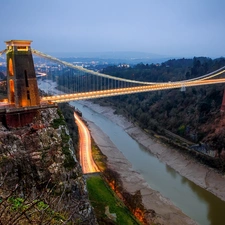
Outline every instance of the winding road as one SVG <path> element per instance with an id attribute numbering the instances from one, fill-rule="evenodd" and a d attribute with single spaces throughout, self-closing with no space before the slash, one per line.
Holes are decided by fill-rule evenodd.
<path id="1" fill-rule="evenodd" d="M 91 148 L 91 140 L 90 133 L 87 127 L 76 112 L 74 112 L 74 115 L 75 121 L 78 127 L 80 139 L 80 163 L 84 174 L 99 172 L 99 170 L 96 165 L 92 157 Z"/>

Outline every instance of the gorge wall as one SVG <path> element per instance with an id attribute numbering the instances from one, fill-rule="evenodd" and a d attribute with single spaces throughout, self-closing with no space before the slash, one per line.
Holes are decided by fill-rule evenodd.
<path id="1" fill-rule="evenodd" d="M 86 184 L 81 169 L 74 152 L 73 143 L 70 137 L 63 118 L 57 108 L 50 108 L 38 111 L 37 117 L 35 117 L 33 123 L 21 128 L 13 129 L 8 129 L 0 123 L 0 222 L 4 224 L 15 224 L 40 223 L 44 221 L 47 224 L 78 224 L 97 224 L 92 208 L 88 199 Z"/>

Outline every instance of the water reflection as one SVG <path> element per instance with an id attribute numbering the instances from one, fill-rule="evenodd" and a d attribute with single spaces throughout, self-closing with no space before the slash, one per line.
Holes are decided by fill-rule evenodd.
<path id="1" fill-rule="evenodd" d="M 177 176 L 177 173 L 174 169 L 167 165 L 166 166 L 166 171 L 174 178 L 178 177 Z"/>
<path id="2" fill-rule="evenodd" d="M 211 225 L 224 225 L 225 223 L 225 202 L 221 200 L 214 195 L 204 189 L 201 188 L 189 180 L 183 177 L 182 178 L 182 183 L 189 186 L 192 190 L 192 191 L 196 193 L 198 197 L 198 200 L 202 202 L 207 205 L 208 212 L 207 213 L 207 217 L 210 222 Z"/>

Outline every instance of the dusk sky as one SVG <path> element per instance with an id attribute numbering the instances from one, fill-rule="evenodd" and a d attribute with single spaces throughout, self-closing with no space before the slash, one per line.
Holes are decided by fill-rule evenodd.
<path id="1" fill-rule="evenodd" d="M 45 53 L 64 52 L 92 52 L 125 51 L 134 51 L 152 53 L 168 56 L 181 57 L 203 56 L 214 57 L 225 56 L 225 0 L 32 0 L 0 0 L 0 51 L 6 47 L 4 41 L 14 39 L 24 39 L 33 40 L 32 47 Z"/>

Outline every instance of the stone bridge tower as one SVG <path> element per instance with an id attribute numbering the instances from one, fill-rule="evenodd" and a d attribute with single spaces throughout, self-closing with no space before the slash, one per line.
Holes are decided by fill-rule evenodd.
<path id="1" fill-rule="evenodd" d="M 7 47 L 7 76 L 8 98 L 8 103 L 15 105 L 16 108 L 23 107 L 36 106 L 40 105 L 40 101 L 38 89 L 37 82 L 31 50 L 30 45 L 32 41 L 26 40 L 11 40 L 5 42 Z"/>

